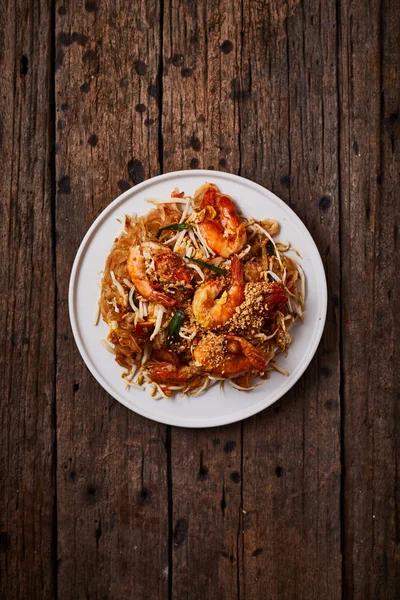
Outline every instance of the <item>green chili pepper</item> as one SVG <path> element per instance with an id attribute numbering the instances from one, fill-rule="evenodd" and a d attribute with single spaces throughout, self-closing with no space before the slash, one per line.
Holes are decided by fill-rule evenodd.
<path id="1" fill-rule="evenodd" d="M 189 228 L 189 224 L 185 223 L 182 223 L 178 224 L 174 224 L 160 228 L 157 233 L 155 237 L 159 238 L 162 232 L 166 230 L 170 230 L 179 231 L 187 230 Z"/>
<path id="2" fill-rule="evenodd" d="M 267 277 L 269 282 L 273 282 L 275 281 L 273 277 L 268 273 Z"/>
<path id="3" fill-rule="evenodd" d="M 178 338 L 178 334 L 182 323 L 185 317 L 185 313 L 179 308 L 175 313 L 170 322 L 167 335 L 166 347 L 169 348 L 172 342 Z"/>
<path id="4" fill-rule="evenodd" d="M 275 255 L 275 249 L 274 245 L 271 240 L 269 240 L 266 246 L 266 248 L 268 255 L 272 256 Z"/>
<path id="5" fill-rule="evenodd" d="M 227 271 L 226 270 L 199 260 L 194 259 L 187 256 L 185 256 L 186 259 L 200 266 L 204 267 L 221 275 L 226 275 Z"/>

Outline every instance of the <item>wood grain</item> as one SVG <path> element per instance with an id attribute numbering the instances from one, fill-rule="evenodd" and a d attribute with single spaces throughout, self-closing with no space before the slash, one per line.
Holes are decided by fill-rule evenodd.
<path id="1" fill-rule="evenodd" d="M 163 46 L 163 94 L 162 98 L 163 124 L 164 171 L 194 168 L 225 170 L 236 173 L 239 168 L 239 124 L 237 108 L 230 99 L 239 70 L 241 37 L 240 23 L 235 17 L 238 11 L 238 3 L 233 0 L 190 2 L 182 0 L 170 0 L 165 2 Z"/>
<path id="2" fill-rule="evenodd" d="M 74 346 L 67 311 L 68 280 L 73 258 L 87 228 L 104 207 L 123 190 L 157 173 L 159 169 L 158 138 L 158 86 L 160 23 L 158 2 L 142 2 L 135 5 L 111 2 L 72 2 L 58 7 L 56 20 L 57 200 L 57 271 L 58 293 L 57 352 L 57 416 L 58 588 L 60 598 L 166 598 L 168 586 L 167 456 L 165 427 L 142 418 L 127 410 L 103 391 L 86 369 Z"/>
<path id="3" fill-rule="evenodd" d="M 0 155 L 1 159 L 0 182 L 1 207 L 0 230 L 0 281 L 1 285 L 0 314 L 1 347 L 0 406 L 0 598 L 52 598 L 54 593 L 54 574 L 52 566 L 52 540 L 55 529 L 54 508 L 53 427 L 54 389 L 54 289 L 51 209 L 52 198 L 50 130 L 50 61 L 51 15 L 45 2 L 1 2 L 0 14 L 0 79 Z"/>
<path id="4" fill-rule="evenodd" d="M 399 209 L 398 191 L 400 167 L 399 162 L 400 121 L 399 112 L 400 13 L 397 2 L 350 1 L 343 4 L 340 35 L 341 170 L 342 210 L 341 216 L 343 331 L 344 477 L 344 554 L 345 596 L 351 598 L 376 598 L 395 599 L 400 588 L 399 465 L 399 403 L 398 338 L 399 318 L 394 299 L 399 297 L 398 269 L 399 265 L 398 243 Z"/>
<path id="5" fill-rule="evenodd" d="M 291 206 L 304 222 L 315 239 L 324 262 L 328 283 L 329 307 L 326 326 L 320 348 L 310 366 L 293 390 L 268 410 L 245 422 L 243 426 L 243 577 L 241 587 L 246 598 L 260 598 L 267 592 L 267 598 L 339 598 L 341 593 L 340 514 L 339 290 L 340 272 L 338 173 L 338 141 L 336 15 L 334 2 L 320 3 L 312 0 L 304 3 L 270 3 L 262 5 L 245 1 L 243 16 L 244 38 L 240 92 L 237 97 L 241 127 L 242 174 L 273 190 Z"/>
<path id="6" fill-rule="evenodd" d="M 51 3 L 1 0 L 0 7 L 0 124 L 1 256 L 0 499 L 0 596 L 6 598 L 215 599 L 396 599 L 400 588 L 399 441 L 400 436 L 398 347 L 399 313 L 394 304 L 399 295 L 399 118 L 400 10 L 397 0 L 198 0 L 138 0 L 76 0 Z M 68 316 L 68 279 L 76 251 L 91 221 L 121 192 L 155 174 L 185 168 L 212 168 L 242 174 L 274 191 L 303 219 L 318 245 L 327 274 L 329 301 L 327 325 L 315 360 L 292 391 L 269 409 L 241 424 L 206 430 L 171 429 L 136 416 L 106 394 L 87 371 L 74 343 Z"/>
<path id="7" fill-rule="evenodd" d="M 240 46 L 240 23 L 235 20 L 238 4 L 231 1 L 190 3 L 173 0 L 165 3 L 163 51 L 163 92 L 162 127 L 164 151 L 164 171 L 170 171 L 182 168 L 210 168 L 238 172 L 240 164 L 239 149 L 239 127 L 237 106 L 230 99 L 233 83 L 239 74 Z M 171 564 L 172 570 L 170 574 L 171 598 L 206 598 L 219 600 L 223 598 L 238 598 L 238 581 L 240 565 L 238 553 L 239 530 L 241 522 L 241 425 L 237 424 L 228 427 L 196 431 L 173 428 L 171 435 Z"/>

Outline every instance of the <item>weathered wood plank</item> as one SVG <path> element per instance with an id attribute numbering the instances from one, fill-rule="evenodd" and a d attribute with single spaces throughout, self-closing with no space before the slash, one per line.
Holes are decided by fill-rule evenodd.
<path id="1" fill-rule="evenodd" d="M 57 195 L 58 366 L 57 373 L 57 452 L 59 597 L 146 598 L 166 598 L 168 587 L 168 516 L 165 427 L 137 416 L 106 395 L 87 371 L 74 345 L 67 315 L 67 289 L 72 260 L 85 231 L 95 217 L 122 190 L 158 173 L 158 87 L 160 19 L 158 3 L 150 0 L 136 4 L 92 1 L 58 4 L 56 21 Z"/>
<path id="2" fill-rule="evenodd" d="M 230 97 L 239 73 L 240 59 L 240 22 L 235 19 L 239 7 L 235 0 L 188 2 L 182 0 L 170 0 L 165 3 L 163 57 L 163 113 L 164 171 L 192 168 L 207 168 L 237 172 L 240 161 L 238 139 L 239 129 L 238 112 Z"/>
<path id="3" fill-rule="evenodd" d="M 400 588 L 399 465 L 399 438 L 400 434 L 398 348 L 399 317 L 394 300 L 399 297 L 399 258 L 398 249 L 400 161 L 399 73 L 400 55 L 400 15 L 398 3 L 388 0 L 381 3 L 372 0 L 365 2 L 355 0 L 342 3 L 340 36 L 341 168 L 342 214 L 341 218 L 343 318 L 344 428 L 344 557 L 345 595 L 350 598 L 376 598 L 395 599 Z"/>
<path id="4" fill-rule="evenodd" d="M 218 600 L 222 598 L 233 599 L 238 597 L 238 571 L 240 567 L 238 555 L 238 533 L 241 521 L 241 458 L 240 425 L 235 424 L 228 427 L 203 430 L 183 430 L 173 429 L 171 444 L 172 470 L 172 508 L 173 514 L 172 559 L 172 598 L 189 598 L 194 600 L 200 597 Z"/>
<path id="5" fill-rule="evenodd" d="M 181 168 L 214 168 L 238 173 L 240 163 L 239 150 L 239 127 L 237 106 L 230 98 L 235 81 L 239 74 L 240 50 L 240 22 L 236 18 L 239 4 L 233 1 L 189 2 L 172 0 L 165 3 L 164 26 L 163 120 L 164 170 L 169 171 Z M 172 511 L 172 561 L 171 586 L 172 598 L 186 598 L 233 599 L 238 597 L 238 571 L 240 567 L 237 544 L 241 508 L 241 428 L 239 423 L 225 428 L 202 430 L 172 429 L 171 440 Z"/>
<path id="6" fill-rule="evenodd" d="M 326 269 L 330 300 L 326 329 L 316 357 L 301 380 L 287 396 L 262 414 L 244 423 L 243 444 L 243 552 L 244 568 L 241 588 L 246 598 L 267 598 L 339 598 L 341 593 L 340 516 L 340 419 L 339 396 L 339 293 L 340 261 L 339 240 L 337 72 L 335 3 L 310 0 L 305 2 L 244 2 L 243 27 L 245 32 L 240 83 L 236 97 L 240 114 L 242 174 L 268 187 L 289 203 L 306 224 L 318 245 Z"/>
<path id="7" fill-rule="evenodd" d="M 0 314 L 1 347 L 0 358 L 0 430 L 0 598 L 52 598 L 54 591 L 54 574 L 52 566 L 52 540 L 54 525 L 53 431 L 52 418 L 54 403 L 54 291 L 51 208 L 52 200 L 51 172 L 50 79 L 51 16 L 48 3 L 38 2 L 1 2 L 0 15 L 0 75 L 1 81 L 0 104 L 0 184 L 1 206 L 0 231 L 0 281 L 1 285 Z"/>

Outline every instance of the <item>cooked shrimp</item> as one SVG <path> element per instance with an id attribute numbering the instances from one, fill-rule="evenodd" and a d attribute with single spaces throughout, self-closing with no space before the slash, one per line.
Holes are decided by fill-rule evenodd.
<path id="1" fill-rule="evenodd" d="M 284 286 L 281 282 L 273 282 L 268 284 L 268 285 L 265 297 L 265 301 L 269 311 L 282 310 L 287 302 L 288 295 L 286 290 Z"/>
<path id="2" fill-rule="evenodd" d="M 193 312 L 196 319 L 203 327 L 210 329 L 221 326 L 232 317 L 236 309 L 244 301 L 244 291 L 243 270 L 239 259 L 236 254 L 232 259 L 231 267 L 232 269 L 232 284 L 230 288 L 226 290 L 221 299 L 216 299 L 223 289 L 225 285 L 224 279 L 219 279 L 207 282 L 199 286 L 194 295 L 192 306 Z"/>
<path id="3" fill-rule="evenodd" d="M 233 254 L 241 251 L 247 240 L 245 224 L 240 221 L 233 202 L 229 196 L 220 194 L 216 186 L 210 185 L 200 194 L 201 202 L 199 210 L 201 211 L 209 206 L 214 209 L 215 215 L 212 219 L 209 212 L 207 217 L 199 223 L 200 231 L 209 247 L 216 253 L 224 258 L 228 258 Z"/>
<path id="4" fill-rule="evenodd" d="M 146 259 L 154 259 L 154 270 L 161 282 L 171 282 L 177 284 L 188 285 L 192 277 L 192 272 L 184 263 L 181 258 L 176 255 L 168 248 L 156 242 L 145 242 L 138 246 L 134 246 L 130 248 L 127 264 L 127 269 L 129 276 L 137 291 L 144 297 L 171 308 L 177 304 L 176 300 L 172 298 L 167 294 L 156 289 L 154 285 L 150 280 L 146 270 Z"/>
<path id="5" fill-rule="evenodd" d="M 161 384 L 166 384 L 177 385 L 186 383 L 193 375 L 197 373 L 197 368 L 184 365 L 178 365 L 167 362 L 152 362 L 148 364 L 147 368 L 152 381 Z"/>
<path id="6" fill-rule="evenodd" d="M 154 265 L 158 278 L 163 282 L 172 282 L 177 284 L 186 285 L 190 284 L 193 277 L 193 271 L 187 267 L 182 259 L 166 246 L 155 242 L 147 242 L 146 247 L 151 253 L 151 255 L 154 260 Z"/>
<path id="7" fill-rule="evenodd" d="M 205 370 L 216 375 L 227 377 L 240 373 L 253 370 L 262 372 L 265 367 L 266 360 L 262 351 L 243 338 L 235 335 L 228 334 L 224 335 L 207 334 L 199 343 L 193 351 L 193 355 L 197 363 Z"/>
<path id="8" fill-rule="evenodd" d="M 263 262 L 265 260 L 261 258 L 257 258 L 253 257 L 244 265 L 244 280 L 247 282 L 258 282 L 262 281 L 262 273 L 268 268 L 268 264 L 266 267 Z"/>

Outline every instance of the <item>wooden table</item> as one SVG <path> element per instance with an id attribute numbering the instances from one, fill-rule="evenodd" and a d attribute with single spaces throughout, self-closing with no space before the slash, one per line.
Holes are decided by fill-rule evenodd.
<path id="1" fill-rule="evenodd" d="M 5 599 L 256 599 L 393 599 L 400 594 L 399 440 L 400 414 L 398 349 L 399 321 L 399 260 L 398 248 L 400 124 L 400 6 L 397 0 L 160 0 L 95 0 L 51 1 L 2 0 L 0 18 L 4 35 L 0 37 L 1 271 L 1 407 L 0 596 Z M 245 422 L 209 430 L 186 430 L 159 425 L 133 414 L 105 393 L 88 372 L 74 344 L 67 311 L 68 281 L 73 258 L 87 228 L 108 203 L 127 188 L 159 173 L 188 168 L 208 168 L 238 173 L 271 189 L 294 209 L 314 236 L 325 265 L 329 289 L 329 311 L 324 336 L 314 361 L 293 390 L 269 409 Z"/>

